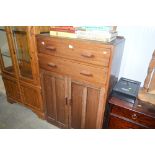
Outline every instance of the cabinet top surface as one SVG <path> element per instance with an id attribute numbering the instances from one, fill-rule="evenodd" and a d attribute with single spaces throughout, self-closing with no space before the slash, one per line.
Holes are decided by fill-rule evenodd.
<path id="1" fill-rule="evenodd" d="M 151 104 L 144 102 L 143 102 L 139 100 L 136 101 L 135 104 L 130 103 L 126 101 L 121 100 L 115 97 L 111 97 L 109 100 L 109 103 L 113 105 L 114 105 L 127 109 L 140 113 L 142 113 L 146 115 L 148 115 L 154 118 L 155 118 L 155 106 Z"/>
<path id="2" fill-rule="evenodd" d="M 74 40 L 78 40 L 87 42 L 91 42 L 103 44 L 110 45 L 116 45 L 120 43 L 125 41 L 125 38 L 121 36 L 119 36 L 114 40 L 110 42 L 106 42 L 93 40 L 84 39 L 78 38 L 73 38 L 61 37 L 51 36 L 50 34 L 46 33 L 42 34 L 39 34 L 35 36 L 39 38 L 41 37 L 56 38 L 63 39 Z"/>

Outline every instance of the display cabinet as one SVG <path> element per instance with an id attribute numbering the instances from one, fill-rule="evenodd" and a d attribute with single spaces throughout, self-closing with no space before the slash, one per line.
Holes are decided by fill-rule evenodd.
<path id="1" fill-rule="evenodd" d="M 43 32 L 47 32 L 49 31 L 48 27 L 32 26 L 7 26 L 5 27 L 0 27 L 0 60 L 2 73 L 2 77 L 4 82 L 5 87 L 8 101 L 12 103 L 17 102 L 22 104 L 30 108 L 35 112 L 41 117 L 44 118 L 44 114 L 41 90 L 39 72 L 38 61 L 36 49 L 36 44 L 35 35 Z"/>

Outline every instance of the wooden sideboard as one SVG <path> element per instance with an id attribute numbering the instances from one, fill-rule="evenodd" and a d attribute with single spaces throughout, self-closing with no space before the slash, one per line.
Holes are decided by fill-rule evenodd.
<path id="1" fill-rule="evenodd" d="M 154 129 L 155 127 L 155 106 L 152 105 L 148 103 L 137 100 L 135 104 L 130 103 L 119 99 L 115 97 L 110 97 L 108 107 L 107 128 L 114 129 L 148 129 L 146 128 Z"/>
<path id="2" fill-rule="evenodd" d="M 114 41 L 110 43 L 105 43 L 97 41 L 92 41 L 80 39 L 73 39 L 56 37 L 52 37 L 46 34 L 44 35 L 37 35 L 37 46 L 41 80 L 42 90 L 43 99 L 45 108 L 45 113 L 47 121 L 62 128 L 102 128 L 104 117 L 105 106 L 107 97 L 110 91 L 111 86 L 116 82 L 118 77 L 121 61 L 124 45 L 124 41 L 125 41 L 123 37 L 119 37 Z"/>

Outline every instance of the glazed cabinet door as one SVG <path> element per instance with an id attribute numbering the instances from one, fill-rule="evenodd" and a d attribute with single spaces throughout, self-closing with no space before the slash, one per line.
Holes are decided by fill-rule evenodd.
<path id="1" fill-rule="evenodd" d="M 38 64 L 36 47 L 35 36 L 35 27 L 31 26 L 11 26 L 12 40 L 13 40 L 14 50 L 16 54 L 16 60 L 18 71 L 19 76 L 20 80 L 30 83 L 37 84 L 39 83 L 39 68 Z"/>
<path id="2" fill-rule="evenodd" d="M 50 73 L 46 71 L 44 72 L 42 72 L 42 77 L 43 93 L 44 102 L 46 105 L 45 110 L 46 108 L 46 117 L 47 121 L 48 121 L 63 128 L 67 128 L 68 126 L 68 117 L 67 94 L 67 78 L 63 76 L 59 75 L 57 75 L 54 73 Z"/>
<path id="3" fill-rule="evenodd" d="M 4 73 L 11 74 L 13 76 L 15 76 L 15 69 L 13 59 L 13 52 L 11 42 L 9 31 L 10 30 L 6 27 L 0 27 L 0 60 L 1 68 Z"/>
<path id="4" fill-rule="evenodd" d="M 99 88 L 85 84 L 77 82 L 78 81 L 69 80 L 69 127 L 72 128 L 78 129 L 82 128 L 85 129 L 89 129 L 102 128 L 102 124 L 104 108 L 105 107 L 104 100 L 104 88 Z"/>

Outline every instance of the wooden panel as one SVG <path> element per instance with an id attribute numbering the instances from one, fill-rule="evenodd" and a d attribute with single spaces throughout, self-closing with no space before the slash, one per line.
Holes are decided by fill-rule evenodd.
<path id="1" fill-rule="evenodd" d="M 100 68 L 86 65 L 82 64 L 81 64 L 64 59 L 52 56 L 50 56 L 43 54 L 39 54 L 39 61 L 40 67 L 46 70 L 52 71 L 53 72 L 60 73 L 65 75 L 69 75 L 77 79 L 85 80 L 86 81 L 96 83 L 100 83 L 105 84 L 107 79 L 107 76 L 108 68 Z"/>
<path id="2" fill-rule="evenodd" d="M 97 114 L 98 110 L 99 98 L 99 90 L 91 88 L 88 88 L 87 102 L 86 117 L 85 128 L 96 128 Z"/>
<path id="3" fill-rule="evenodd" d="M 77 83 L 72 83 L 71 86 L 71 117 L 70 115 L 71 122 L 71 126 L 69 127 L 79 129 L 81 128 L 82 112 L 82 108 L 83 92 L 83 86 L 81 85 L 75 84 Z"/>
<path id="4" fill-rule="evenodd" d="M 21 87 L 23 102 L 24 104 L 35 110 L 43 111 L 42 102 L 41 92 L 40 88 L 35 87 L 31 85 L 26 85 L 28 84 L 21 83 Z"/>
<path id="5" fill-rule="evenodd" d="M 54 93 L 55 89 L 55 79 L 53 78 L 51 78 L 51 76 L 44 74 L 43 77 L 43 85 L 44 93 L 44 97 L 46 101 L 45 100 L 46 104 L 46 112 L 48 116 L 49 117 L 54 120 L 56 120 L 56 99 L 54 94 L 56 93 Z"/>
<path id="6" fill-rule="evenodd" d="M 55 85 L 56 101 L 57 117 L 57 121 L 63 123 L 61 124 L 66 124 L 66 112 L 65 108 L 66 104 L 65 91 L 65 83 L 64 79 L 58 79 L 58 77 L 55 81 Z"/>
<path id="7" fill-rule="evenodd" d="M 110 52 L 111 54 L 110 48 L 104 47 L 104 45 L 95 43 L 94 42 L 92 46 L 92 43 L 85 42 L 78 40 L 70 40 L 64 39 L 64 40 L 57 38 L 51 38 L 43 37 L 45 38 L 39 37 L 41 38 L 37 38 L 37 40 L 38 52 L 39 52 L 51 55 L 63 57 L 70 59 L 78 60 L 84 62 L 97 65 L 104 66 L 109 66 Z"/>
<path id="8" fill-rule="evenodd" d="M 11 100 L 15 101 L 16 102 L 21 102 L 20 93 L 20 92 L 17 81 L 15 80 L 17 79 L 8 78 L 10 79 L 3 77 L 3 79 L 6 91 L 7 97 Z"/>
<path id="9" fill-rule="evenodd" d="M 105 104 L 103 99 L 101 103 L 100 97 L 101 95 L 101 89 L 90 85 L 80 83 L 75 81 L 71 81 L 71 111 L 70 115 L 71 119 L 70 126 L 72 128 L 85 128 L 90 129 L 101 128 L 102 124 L 104 109 Z M 100 120 L 101 118 L 101 121 L 97 121 Z M 101 104 L 102 106 L 99 105 Z"/>
<path id="10" fill-rule="evenodd" d="M 110 121 L 109 126 L 110 129 L 140 129 L 145 128 L 145 127 L 132 123 L 120 118 L 112 116 L 110 116 L 110 120 L 108 121 Z"/>
<path id="11" fill-rule="evenodd" d="M 134 121 L 143 125 L 145 125 L 151 128 L 155 128 L 155 118 L 150 117 L 144 114 L 133 111 L 126 109 L 116 106 L 113 106 L 112 110 L 110 111 L 114 114 L 118 114 L 116 115 L 122 116 L 129 119 Z"/>
<path id="12" fill-rule="evenodd" d="M 66 80 L 65 77 L 56 75 L 57 74 L 46 72 L 43 73 L 43 77 L 42 81 L 43 85 L 43 92 L 44 98 L 46 105 L 46 116 L 48 121 L 57 125 L 60 127 L 66 128 L 68 125 L 68 120 L 67 103 L 66 89 L 65 80 Z"/>

